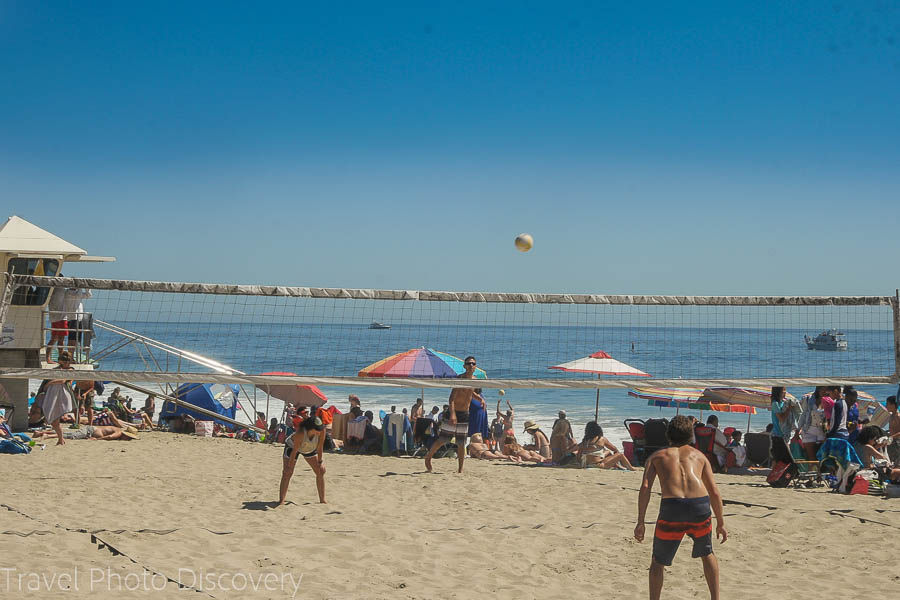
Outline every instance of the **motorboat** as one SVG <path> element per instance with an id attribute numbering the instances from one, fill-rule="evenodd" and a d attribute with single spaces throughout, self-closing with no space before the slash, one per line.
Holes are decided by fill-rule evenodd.
<path id="1" fill-rule="evenodd" d="M 375 321 L 374 321 L 369 325 L 368 329 L 390 329 L 391 325 L 386 324 Z"/>
<path id="2" fill-rule="evenodd" d="M 848 348 L 848 343 L 845 334 L 833 329 L 821 333 L 814 338 L 807 335 L 803 336 L 809 350 L 840 351 L 846 351 Z"/>

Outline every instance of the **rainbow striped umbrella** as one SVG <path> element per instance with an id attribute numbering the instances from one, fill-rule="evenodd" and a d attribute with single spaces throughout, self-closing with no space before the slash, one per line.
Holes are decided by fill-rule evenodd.
<path id="1" fill-rule="evenodd" d="M 364 368 L 358 372 L 358 377 L 439 378 L 450 378 L 457 377 L 465 371 L 463 360 L 455 356 L 428 348 L 420 347 L 396 354 L 378 361 Z M 475 372 L 475 379 L 487 379 L 485 371 L 476 367 Z"/>

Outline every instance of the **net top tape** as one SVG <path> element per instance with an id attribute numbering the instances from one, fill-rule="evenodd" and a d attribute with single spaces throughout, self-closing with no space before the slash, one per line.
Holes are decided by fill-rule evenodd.
<path id="1" fill-rule="evenodd" d="M 565 294 L 509 292 L 469 292 L 333 288 L 169 282 L 13 275 L 13 285 L 31 285 L 41 287 L 67 287 L 100 290 L 222 295 L 264 296 L 332 299 L 443 302 L 468 302 L 534 304 L 581 304 L 687 306 L 695 305 L 718 306 L 892 306 L 896 301 L 895 296 L 727 296 Z"/>
<path id="2" fill-rule="evenodd" d="M 575 389 L 673 387 L 767 387 L 771 386 L 806 387 L 821 385 L 881 385 L 898 383 L 898 375 L 876 376 L 755 378 L 653 379 L 616 378 L 583 380 L 571 379 L 477 379 L 364 378 L 348 376 L 290 376 L 237 374 L 78 370 L 65 374 L 73 380 L 145 383 L 231 383 L 257 386 L 276 385 L 311 384 L 323 386 L 389 387 L 438 389 L 443 388 L 470 388 L 474 386 L 493 389 Z M 0 368 L 0 378 L 23 379 L 51 379 L 60 377 L 59 369 Z"/>

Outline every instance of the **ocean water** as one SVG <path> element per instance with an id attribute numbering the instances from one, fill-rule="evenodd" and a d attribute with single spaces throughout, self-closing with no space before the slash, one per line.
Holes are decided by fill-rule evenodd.
<path id="1" fill-rule="evenodd" d="M 490 378 L 594 378 L 589 374 L 569 374 L 547 368 L 600 350 L 659 378 L 776 377 L 887 375 L 894 372 L 892 331 L 884 329 L 845 329 L 850 344 L 847 352 L 809 351 L 802 336 L 819 332 L 792 328 L 534 326 L 485 324 L 394 324 L 390 330 L 369 330 L 366 323 L 342 324 L 257 322 L 128 322 L 115 324 L 176 347 L 206 356 L 249 374 L 277 371 L 324 376 L 353 376 L 364 367 L 387 356 L 423 345 L 461 357 L 473 354 Z M 566 410 L 578 434 L 595 413 L 596 390 L 554 389 L 509 389 L 501 399 L 496 390 L 484 389 L 491 417 L 499 399 L 503 411 L 508 400 L 515 409 L 518 430 L 526 419 L 534 419 L 548 432 L 559 410 Z M 599 392 L 598 420 L 614 443 L 628 438 L 621 421 L 627 418 L 671 417 L 675 410 L 647 406 L 646 402 L 629 397 L 626 389 L 604 389 Z M 322 389 L 342 411 L 348 407 L 347 397 L 351 392 L 361 397 L 363 408 L 375 411 L 409 408 L 423 392 L 417 388 L 339 386 Z M 203 372 L 202 368 L 183 361 L 180 366 L 164 353 L 154 350 L 151 358 L 143 347 L 129 345 L 101 359 L 101 370 L 154 370 L 154 360 L 165 370 Z M 277 418 L 283 409 L 281 403 L 248 386 L 249 397 L 240 402 L 249 414 L 255 408 Z M 95 355 L 122 338 L 99 328 L 93 346 Z M 424 390 L 425 409 L 446 403 L 450 390 Z M 720 425 L 747 430 L 747 416 L 719 413 Z M 762 430 L 770 420 L 770 414 L 763 410 L 750 418 L 750 430 Z M 892 386 L 860 387 L 880 400 L 896 391 Z M 810 390 L 790 389 L 796 396 Z M 143 400 L 136 394 L 131 394 L 139 404 Z M 241 421 L 249 419 L 239 410 Z"/>

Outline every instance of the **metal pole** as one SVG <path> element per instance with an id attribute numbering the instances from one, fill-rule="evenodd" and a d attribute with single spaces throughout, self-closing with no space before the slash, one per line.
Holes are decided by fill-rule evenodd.
<path id="1" fill-rule="evenodd" d="M 893 321 L 894 343 L 895 369 L 895 382 L 900 382 L 900 289 L 895 289 L 895 295 L 892 301 Z"/>
<path id="2" fill-rule="evenodd" d="M 600 388 L 598 386 L 597 391 L 595 407 L 595 422 L 598 422 L 599 408 L 599 406 Z M 600 374 L 598 374 L 598 381 L 600 378 Z"/>
<path id="3" fill-rule="evenodd" d="M 169 395 L 162 396 L 163 403 L 170 402 L 197 412 L 234 425 L 261 433 L 265 433 L 265 431 L 253 425 L 244 424 L 209 410 L 194 405 Z M 130 383 L 113 381 L 114 384 L 149 395 L 158 395 L 158 393 L 146 388 Z"/>
<path id="4" fill-rule="evenodd" d="M 753 414 L 748 411 L 748 418 L 747 429 L 745 433 L 749 433 L 750 431 L 750 427 L 751 415 Z"/>

